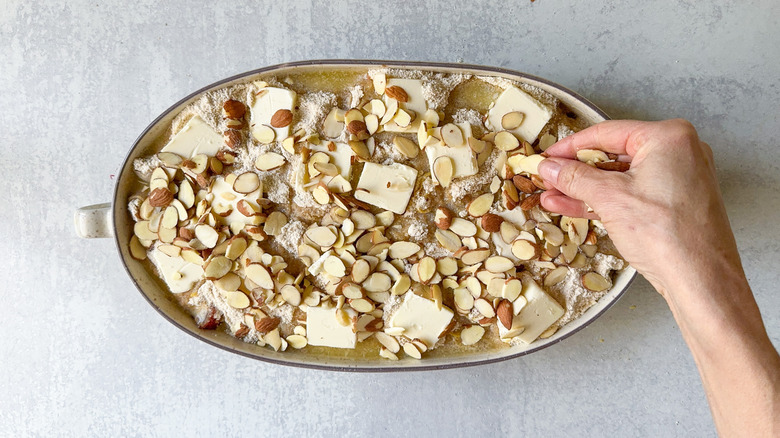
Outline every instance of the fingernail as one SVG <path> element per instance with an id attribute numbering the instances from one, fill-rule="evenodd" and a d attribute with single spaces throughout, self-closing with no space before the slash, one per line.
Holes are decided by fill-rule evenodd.
<path id="1" fill-rule="evenodd" d="M 556 182 L 561 169 L 561 165 L 554 161 L 549 159 L 545 159 L 539 163 L 538 168 L 539 175 L 545 180 L 552 182 Z"/>

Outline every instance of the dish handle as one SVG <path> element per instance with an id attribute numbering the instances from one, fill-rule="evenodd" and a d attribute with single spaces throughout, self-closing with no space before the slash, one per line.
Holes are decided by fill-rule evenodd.
<path id="1" fill-rule="evenodd" d="M 106 238 L 111 237 L 115 234 L 110 219 L 111 203 L 103 203 L 82 207 L 77 209 L 74 215 L 74 222 L 77 235 L 82 238 Z"/>

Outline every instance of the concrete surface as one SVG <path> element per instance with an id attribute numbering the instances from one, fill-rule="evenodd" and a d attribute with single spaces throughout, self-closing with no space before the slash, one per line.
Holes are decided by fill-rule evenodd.
<path id="1" fill-rule="evenodd" d="M 113 176 L 132 141 L 157 114 L 184 95 L 215 80 L 258 67 L 287 61 L 318 58 L 359 58 L 450 61 L 507 67 L 546 77 L 578 91 L 617 118 L 661 119 L 680 116 L 691 119 L 714 149 L 727 204 L 746 267 L 774 343 L 780 339 L 779 251 L 780 229 L 778 118 L 780 55 L 780 6 L 771 0 L 554 2 L 549 0 L 405 2 L 284 2 L 100 1 L 41 2 L 6 0 L 0 3 L 0 185 L 7 194 L 0 202 L 0 240 L 5 258 L 0 265 L 3 326 L 0 347 L 0 433 L 4 436 L 361 436 L 709 436 L 716 434 L 694 364 L 662 299 L 641 279 L 605 316 L 577 336 L 530 357 L 489 366 L 437 372 L 384 375 L 350 375 L 271 366 L 221 351 L 186 336 L 155 313 L 129 282 L 110 241 L 77 239 L 71 219 L 75 207 L 110 200 Z"/>

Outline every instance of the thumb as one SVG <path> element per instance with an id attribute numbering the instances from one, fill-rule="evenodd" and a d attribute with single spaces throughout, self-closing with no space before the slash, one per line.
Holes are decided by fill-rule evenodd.
<path id="1" fill-rule="evenodd" d="M 615 192 L 625 187 L 627 176 L 620 173 L 601 170 L 580 161 L 562 158 L 553 157 L 543 160 L 538 167 L 539 174 L 543 179 L 547 187 L 551 186 L 569 197 L 582 201 L 598 211 L 601 201 L 614 197 Z"/>

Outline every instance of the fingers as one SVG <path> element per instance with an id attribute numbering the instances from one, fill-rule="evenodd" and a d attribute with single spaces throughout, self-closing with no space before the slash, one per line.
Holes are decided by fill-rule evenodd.
<path id="1" fill-rule="evenodd" d="M 549 211 L 572 217 L 581 217 L 591 219 L 601 219 L 594 212 L 588 211 L 588 207 L 584 202 L 568 197 L 556 189 L 550 189 L 542 193 L 541 198 L 541 203 L 544 208 Z"/>
<path id="2" fill-rule="evenodd" d="M 543 179 L 546 186 L 554 188 L 564 195 L 573 200 L 571 201 L 559 198 L 554 192 L 547 196 L 551 198 L 547 201 L 571 212 L 579 208 L 579 213 L 583 213 L 583 207 L 575 205 L 572 201 L 577 200 L 586 203 L 597 210 L 603 199 L 613 198 L 628 185 L 629 177 L 619 172 L 604 171 L 578 161 L 562 158 L 553 157 L 543 160 L 538 167 L 539 174 Z"/>
<path id="3" fill-rule="evenodd" d="M 648 122 L 621 120 L 603 122 L 585 129 L 561 140 L 548 148 L 545 152 L 548 156 L 558 157 L 575 158 L 578 150 L 585 149 L 596 149 L 615 154 L 634 156 L 642 142 L 638 141 L 643 130 L 648 126 Z"/>

